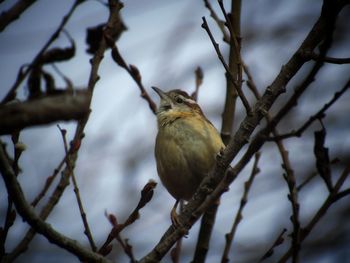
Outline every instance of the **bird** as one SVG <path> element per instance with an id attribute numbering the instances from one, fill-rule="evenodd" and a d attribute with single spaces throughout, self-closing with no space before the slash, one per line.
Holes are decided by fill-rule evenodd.
<path id="1" fill-rule="evenodd" d="M 176 201 L 171 211 L 171 220 L 174 225 L 180 225 L 177 215 L 176 209 L 180 200 L 189 201 L 204 178 L 214 166 L 216 161 L 216 155 L 225 147 L 218 131 L 206 117 L 197 102 L 183 90 L 176 89 L 166 92 L 156 87 L 152 87 L 155 92 L 160 96 L 160 103 L 156 112 L 158 128 L 155 145 L 155 156 L 158 175 L 162 183 L 169 193 L 174 197 Z"/>

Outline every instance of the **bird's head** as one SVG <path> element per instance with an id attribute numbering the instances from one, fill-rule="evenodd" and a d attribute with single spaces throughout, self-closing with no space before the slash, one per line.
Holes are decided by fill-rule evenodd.
<path id="1" fill-rule="evenodd" d="M 165 92 L 160 89 L 156 87 L 152 87 L 159 96 L 160 98 L 160 103 L 159 107 L 157 111 L 157 115 L 165 115 L 163 114 L 169 115 L 179 113 L 196 113 L 203 114 L 199 106 L 195 100 L 189 95 L 186 92 L 179 89 L 172 90 Z"/>

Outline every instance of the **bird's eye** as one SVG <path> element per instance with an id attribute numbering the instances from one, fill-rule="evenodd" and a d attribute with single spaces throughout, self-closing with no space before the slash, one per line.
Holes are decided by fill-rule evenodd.
<path id="1" fill-rule="evenodd" d="M 181 97 L 177 97 L 176 100 L 177 103 L 183 103 L 184 102 L 182 98 Z"/>

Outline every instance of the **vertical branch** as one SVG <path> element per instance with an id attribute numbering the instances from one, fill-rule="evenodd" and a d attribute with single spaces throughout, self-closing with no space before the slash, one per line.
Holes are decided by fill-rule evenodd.
<path id="1" fill-rule="evenodd" d="M 236 106 L 237 97 L 240 95 L 243 103 L 246 107 L 248 112 L 250 111 L 248 103 L 247 103 L 243 94 L 238 94 L 238 92 L 241 93 L 242 75 L 240 52 L 240 45 L 237 44 L 236 36 L 240 34 L 240 24 L 241 0 L 232 0 L 231 9 L 231 14 L 229 19 L 224 9 L 222 1 L 218 0 L 219 3 L 226 20 L 226 23 L 230 32 L 230 51 L 228 64 L 227 67 L 218 53 L 219 57 L 226 69 L 226 96 L 224 110 L 222 114 L 222 119 L 221 136 L 224 143 L 226 145 L 230 139 L 232 131 Z M 220 200 L 216 200 L 204 214 L 202 218 L 196 247 L 193 262 L 204 262 L 209 248 L 210 240 L 216 217 Z M 206 5 L 210 10 L 212 17 L 217 17 L 215 13 L 207 2 Z M 210 36 L 209 28 L 204 27 Z M 217 47 L 213 41 L 212 41 L 217 51 Z"/>
<path id="2" fill-rule="evenodd" d="M 91 247 L 94 252 L 96 252 L 97 248 L 93 239 L 91 232 L 84 209 L 81 199 L 79 190 L 72 165 L 71 164 L 68 153 L 69 151 L 67 142 L 66 137 L 66 130 L 61 128 L 58 124 L 57 126 L 61 133 L 63 141 L 65 152 L 67 156 L 66 160 L 66 164 L 70 172 L 74 188 L 74 190 L 78 205 L 81 216 L 85 230 L 84 232 L 87 237 Z"/>
<path id="3" fill-rule="evenodd" d="M 292 208 L 292 214 L 291 219 L 293 226 L 292 240 L 293 254 L 293 263 L 298 262 L 298 253 L 300 249 L 300 231 L 299 214 L 298 191 L 296 185 L 295 175 L 293 170 L 288 156 L 288 152 L 285 148 L 282 140 L 275 140 L 276 144 L 281 156 L 282 160 L 282 166 L 286 173 L 283 176 L 287 183 L 289 190 L 288 199 L 290 200 Z M 251 74 L 249 70 L 248 66 L 243 63 L 243 67 L 246 74 L 248 78 L 248 86 L 256 98 L 256 99 L 260 100 L 261 96 L 258 90 Z M 271 133 L 275 136 L 279 135 L 277 128 L 273 128 Z M 271 121 L 271 117 L 268 112 L 265 117 L 268 123 L 272 122 Z"/>
<path id="4" fill-rule="evenodd" d="M 5 245 L 9 229 L 12 227 L 16 218 L 16 213 L 14 209 L 13 208 L 13 200 L 10 194 L 8 192 L 8 201 L 6 214 L 5 218 L 4 227 L 0 229 L 0 262 L 2 259 L 3 255 L 5 255 Z M 20 157 L 22 153 L 25 149 L 25 145 L 19 141 L 19 139 L 20 133 L 16 133 L 12 134 L 12 140 L 14 147 L 14 159 L 12 164 L 12 168 L 16 177 L 18 176 L 20 169 L 18 163 Z M 1 144 L 0 142 L 0 147 L 5 147 Z"/>
<path id="5" fill-rule="evenodd" d="M 315 214 L 314 216 L 305 227 L 303 227 L 301 232 L 300 235 L 300 241 L 302 241 L 309 235 L 312 230 L 316 225 L 322 218 L 326 213 L 331 206 L 337 201 L 341 199 L 337 198 L 338 194 L 341 193 L 340 190 L 350 173 L 350 164 L 347 164 L 345 168 L 341 174 L 334 187 L 327 197 L 322 205 L 319 209 Z M 278 263 L 285 263 L 292 255 L 293 257 L 293 247 L 291 247 L 278 261 Z"/>
<path id="6" fill-rule="evenodd" d="M 212 41 L 220 59 L 225 67 L 226 71 L 226 97 L 224 109 L 222 116 L 221 138 L 226 145 L 231 136 L 236 106 L 237 97 L 240 96 L 248 112 L 250 112 L 248 103 L 247 103 L 243 94 L 238 94 L 239 91 L 241 93 L 242 73 L 240 59 L 240 48 L 237 44 L 236 36 L 240 34 L 240 22 L 241 0 L 232 0 L 231 11 L 230 21 L 223 7 L 222 1 L 219 2 L 226 20 L 226 22 L 230 32 L 230 52 L 228 65 L 225 65 L 223 58 L 221 58 L 214 41 Z M 219 206 L 220 200 L 218 200 L 211 205 L 207 211 L 203 215 L 200 228 L 195 252 L 193 260 L 195 262 L 204 262 L 208 251 L 211 235 L 215 222 L 217 211 Z M 209 28 L 204 26 L 210 36 Z M 210 13 L 213 13 L 212 8 Z M 203 20 L 205 25 L 205 20 Z"/>
<path id="7" fill-rule="evenodd" d="M 228 16 L 230 27 L 229 25 L 230 33 L 230 48 L 228 66 L 229 70 L 236 81 L 236 84 L 240 86 L 242 85 L 242 73 L 240 59 L 240 41 L 239 37 L 241 33 L 240 27 L 241 7 L 241 0 L 232 0 L 230 17 Z M 226 145 L 229 140 L 231 135 L 234 122 L 234 118 L 236 109 L 236 103 L 238 95 L 233 83 L 230 78 L 227 72 L 226 75 L 226 96 L 224 108 L 222 115 L 222 119 L 221 136 Z M 222 2 L 223 1 L 219 1 L 220 4 L 223 8 Z M 222 11 L 226 14 L 224 18 L 228 17 L 225 11 Z M 239 45 L 236 45 L 238 41 Z"/>
<path id="8" fill-rule="evenodd" d="M 292 208 L 292 213 L 291 220 L 293 225 L 292 240 L 292 263 L 298 263 L 298 256 L 300 248 L 300 229 L 299 214 L 298 191 L 296 186 L 296 182 L 294 172 L 291 166 L 288 156 L 288 152 L 284 148 L 282 143 L 279 140 L 277 143 L 280 150 L 283 163 L 282 167 L 283 167 L 285 171 L 284 178 L 287 183 L 289 191 L 288 198 L 290 200 Z M 277 134 L 276 130 L 274 133 Z"/>
<path id="9" fill-rule="evenodd" d="M 255 177 L 259 172 L 258 164 L 260 157 L 260 152 L 255 153 L 255 159 L 251 173 L 249 179 L 245 182 L 244 187 L 244 191 L 241 199 L 239 208 L 237 212 L 230 232 L 225 235 L 226 241 L 225 247 L 224 250 L 221 261 L 223 263 L 229 262 L 229 260 L 228 255 L 235 235 L 238 225 L 242 219 L 243 218 L 243 214 L 242 213 L 245 206 L 247 202 L 248 194 Z"/>

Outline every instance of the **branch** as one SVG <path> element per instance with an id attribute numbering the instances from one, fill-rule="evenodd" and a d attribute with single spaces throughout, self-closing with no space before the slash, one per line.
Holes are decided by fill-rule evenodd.
<path id="1" fill-rule="evenodd" d="M 115 41 L 111 41 L 109 37 L 105 35 L 105 37 L 110 48 L 111 46 L 112 50 L 112 57 L 115 62 L 121 67 L 125 69 L 128 73 L 134 80 L 139 88 L 141 92 L 141 97 L 146 100 L 149 106 L 149 107 L 154 114 L 156 114 L 157 109 L 156 105 L 147 92 L 142 83 L 142 78 L 140 73 L 137 67 L 133 65 L 128 65 L 125 61 L 123 57 L 121 55 L 117 47 L 114 42 Z"/>
<path id="2" fill-rule="evenodd" d="M 233 169 L 229 170 L 224 177 L 225 172 L 231 162 L 242 148 L 248 141 L 252 133 L 278 97 L 285 91 L 285 87 L 290 80 L 295 75 L 305 62 L 299 55 L 300 50 L 312 50 L 322 41 L 329 30 L 330 24 L 330 20 L 333 22 L 344 5 L 336 5 L 332 0 L 326 5 L 335 5 L 331 8 L 323 8 L 319 18 L 301 45 L 288 62 L 281 70 L 275 79 L 267 89 L 262 97 L 252 109 L 252 114 L 245 117 L 236 133 L 231 139 L 223 152 L 218 157 L 216 164 L 212 172 L 204 179 L 189 203 L 185 207 L 184 212 L 179 215 L 179 220 L 184 226 L 177 228 L 170 226 L 159 242 L 151 252 L 142 258 L 140 262 L 148 262 L 159 261 L 174 244 L 179 238 L 186 234 L 202 213 L 206 209 L 227 189 L 227 184 L 231 183 L 242 169 L 249 161 L 256 151 L 260 149 L 265 140 L 261 139 L 257 140 L 255 145 L 250 146 L 246 153 Z"/>
<path id="3" fill-rule="evenodd" d="M 74 192 L 76 197 L 80 213 L 83 223 L 85 229 L 84 233 L 87 237 L 91 247 L 92 251 L 96 252 L 97 248 L 93 239 L 90 228 L 88 223 L 86 214 L 81 200 L 80 193 L 75 176 L 73 166 L 72 168 L 71 162 L 69 158 L 69 151 L 66 136 L 67 131 L 65 129 L 61 129 L 61 128 L 58 124 L 57 126 L 61 133 L 63 141 L 65 152 L 65 153 L 67 157 L 65 161 L 71 175 L 72 180 L 74 188 Z"/>
<path id="4" fill-rule="evenodd" d="M 231 0 L 231 15 L 229 19 L 222 2 L 219 1 L 220 6 L 226 20 L 226 24 L 229 25 L 229 29 L 230 35 L 228 35 L 223 21 L 219 20 L 215 12 L 213 11 L 209 1 L 205 1 L 205 5 L 210 11 L 211 15 L 218 24 L 224 35 L 224 42 L 227 36 L 226 40 L 230 47 L 228 62 L 228 72 L 226 72 L 226 92 L 224 108 L 222 115 L 221 137 L 225 145 L 227 144 L 231 137 L 233 127 L 235 118 L 236 108 L 236 103 L 238 95 L 237 89 L 241 90 L 242 86 L 242 68 L 240 50 L 240 45 L 237 41 L 236 35 L 240 33 L 240 24 L 241 0 Z M 217 201 L 213 203 L 203 215 L 197 241 L 193 262 L 199 262 L 197 263 L 205 262 L 208 250 L 209 250 L 211 236 L 220 202 L 220 198 Z M 210 32 L 209 27 L 207 28 Z M 218 50 L 220 52 L 219 47 Z"/>
<path id="5" fill-rule="evenodd" d="M 297 186 L 297 190 L 300 191 L 313 179 L 319 174 L 316 172 L 312 172 L 311 174 L 304 179 L 304 181 Z"/>
<path id="6" fill-rule="evenodd" d="M 283 162 L 282 166 L 285 171 L 283 175 L 284 178 L 287 183 L 289 190 L 288 199 L 290 200 L 292 208 L 292 213 L 291 220 L 293 224 L 292 242 L 293 252 L 293 263 L 298 262 L 298 255 L 300 248 L 299 236 L 300 236 L 299 208 L 298 197 L 298 190 L 296 186 L 296 181 L 295 177 L 294 172 L 290 163 L 288 152 L 285 147 L 281 140 L 275 140 L 276 143 L 281 156 Z M 248 86 L 252 91 L 255 96 L 258 100 L 262 98 L 261 97 L 256 86 L 252 76 L 247 66 L 243 62 L 243 67 L 248 77 Z M 274 136 L 278 136 L 278 132 L 277 128 L 272 128 L 272 132 Z M 266 119 L 269 124 L 271 123 L 271 118 L 269 113 L 266 114 Z"/>
<path id="7" fill-rule="evenodd" d="M 333 189 L 329 194 L 327 198 L 311 220 L 309 222 L 302 230 L 300 236 L 300 240 L 302 241 L 309 235 L 312 230 L 316 225 L 322 218 L 326 213 L 331 206 L 333 204 L 337 201 L 338 201 L 337 195 L 343 193 L 339 191 L 346 179 L 350 173 L 350 164 L 348 164 L 340 176 Z M 292 253 L 292 249 L 290 248 L 281 258 L 278 262 L 279 263 L 283 263 L 287 262 Z"/>
<path id="8" fill-rule="evenodd" d="M 224 21 L 220 19 L 212 7 L 209 1 L 208 0 L 204 0 L 205 7 L 209 10 L 210 14 L 210 15 L 216 23 L 219 28 L 221 31 L 223 35 L 223 41 L 226 41 L 224 42 L 229 43 L 230 39 L 230 37 L 226 30 L 225 23 Z"/>
<path id="9" fill-rule="evenodd" d="M 2 12 L 0 15 L 0 32 L 2 32 L 8 25 L 14 21 L 19 18 L 22 13 L 33 4 L 37 1 L 35 0 L 18 0 L 11 8 L 6 11 Z"/>
<path id="10" fill-rule="evenodd" d="M 325 56 L 323 56 L 314 52 L 305 52 L 301 54 L 305 59 L 324 62 L 334 64 L 349 64 L 350 62 L 350 58 L 337 58 Z"/>
<path id="11" fill-rule="evenodd" d="M 39 233 L 44 235 L 49 241 L 69 251 L 78 257 L 82 260 L 98 262 L 110 262 L 98 254 L 90 251 L 80 245 L 75 241 L 61 234 L 52 228 L 49 224 L 44 222 L 41 218 L 36 215 L 34 211 L 27 202 L 24 196 L 23 192 L 9 163 L 5 156 L 4 150 L 0 146 L 0 170 L 8 191 L 12 198 L 16 208 L 18 212 L 23 218 L 26 221 Z"/>
<path id="12" fill-rule="evenodd" d="M 141 195 L 138 203 L 136 207 L 132 212 L 124 223 L 119 224 L 115 215 L 111 214 L 107 215 L 108 218 L 113 227 L 108 236 L 106 240 L 99 250 L 99 253 L 103 255 L 107 255 L 110 251 L 110 244 L 113 240 L 114 238 L 119 239 L 120 239 L 119 234 L 128 226 L 135 222 L 139 217 L 139 211 L 152 199 L 154 191 L 155 186 L 156 187 L 157 183 L 152 180 L 150 180 L 143 188 L 141 191 Z"/>
<path id="13" fill-rule="evenodd" d="M 0 260 L 1 262 L 4 254 L 5 256 L 5 245 L 7 237 L 9 230 L 13 225 L 15 221 L 17 214 L 15 210 L 13 208 L 13 202 L 12 198 L 10 194 L 8 194 L 7 199 L 8 200 L 7 204 L 7 208 L 4 225 L 3 228 L 0 228 Z M 20 171 L 19 167 L 18 162 L 23 152 L 26 148 L 26 146 L 22 143 L 19 140 L 20 133 L 16 133 L 11 135 L 11 137 L 13 145 L 14 158 L 11 164 L 15 175 L 17 177 Z M 5 146 L 0 143 L 0 147 L 2 147 L 5 151 Z M 8 155 L 5 155 L 6 159 L 10 160 Z"/>
<path id="14" fill-rule="evenodd" d="M 342 191 L 335 195 L 334 199 L 333 197 L 334 202 L 338 201 L 338 200 L 342 199 L 342 198 L 347 196 L 350 195 L 350 188 L 347 189 Z"/>
<path id="15" fill-rule="evenodd" d="M 67 157 L 66 155 L 61 161 L 58 166 L 54 169 L 53 173 L 49 176 L 48 176 L 46 180 L 43 188 L 39 193 L 34 199 L 31 203 L 31 206 L 36 207 L 37 205 L 45 195 L 49 189 L 52 183 L 56 177 L 63 166 Z"/>
<path id="16" fill-rule="evenodd" d="M 241 221 L 243 217 L 242 213 L 245 206 L 247 202 L 248 194 L 249 192 L 256 175 L 259 173 L 258 163 L 260 158 L 260 152 L 255 153 L 255 159 L 251 173 L 249 178 L 244 184 L 244 191 L 242 196 L 241 199 L 239 208 L 237 212 L 230 232 L 225 235 L 225 238 L 226 242 L 225 246 L 221 260 L 222 263 L 227 262 L 229 262 L 228 253 L 229 255 L 230 250 L 238 225 Z"/>
<path id="17" fill-rule="evenodd" d="M 273 255 L 274 251 L 275 248 L 280 245 L 284 242 L 284 240 L 283 236 L 287 230 L 288 229 L 283 229 L 276 239 L 273 244 L 268 250 L 261 258 L 259 261 L 260 262 L 264 261 L 264 260 Z"/>
<path id="18" fill-rule="evenodd" d="M 58 183 L 49 200 L 43 207 L 40 213 L 40 219 L 45 220 L 54 208 L 59 201 L 64 191 L 69 184 L 70 170 L 67 165 L 63 170 L 60 182 Z M 91 68 L 89 80 L 87 89 L 92 93 L 94 89 L 95 85 L 99 78 L 98 74 L 98 70 L 101 62 L 103 58 L 104 53 L 107 48 L 106 42 L 103 38 L 96 52 L 91 60 Z M 69 150 L 70 155 L 69 157 L 73 167 L 78 157 L 78 151 L 80 147 L 82 140 L 84 136 L 84 129 L 88 121 L 88 114 L 84 119 L 80 120 L 77 126 L 74 137 Z M 26 250 L 28 245 L 36 234 L 36 232 L 32 227 L 24 237 L 15 248 L 7 257 L 9 261 L 13 261 L 17 257 Z M 120 17 L 119 11 L 123 5 L 117 0 L 109 0 L 109 8 L 110 12 L 107 24 L 105 29 L 113 30 L 113 26 Z"/>
<path id="19" fill-rule="evenodd" d="M 325 112 L 345 93 L 350 86 L 350 79 L 348 79 L 348 80 L 342 89 L 341 89 L 334 94 L 332 99 L 323 106 L 318 112 L 311 116 L 310 117 L 301 127 L 296 130 L 292 131 L 288 133 L 268 138 L 268 140 L 272 140 L 272 141 L 285 139 L 293 137 L 300 137 L 315 120 L 321 119 L 325 116 Z"/>
<path id="20" fill-rule="evenodd" d="M 61 121 L 78 120 L 87 116 L 90 110 L 89 108 L 91 97 L 91 93 L 87 91 L 80 91 L 75 95 L 67 94 L 52 96 L 46 96 L 42 98 L 23 102 L 15 102 L 0 106 L 0 135 L 9 134 L 27 127 L 38 125 L 47 124 L 54 122 Z"/>
<path id="21" fill-rule="evenodd" d="M 202 26 L 206 31 L 207 32 L 216 52 L 218 57 L 222 63 L 226 71 L 227 75 L 232 82 L 246 110 L 247 114 L 247 115 L 251 115 L 252 111 L 246 98 L 240 87 L 240 83 L 237 83 L 229 68 L 224 59 L 219 48 L 219 44 L 215 42 L 215 40 L 210 30 L 206 20 L 205 17 L 202 17 L 203 22 Z"/>
<path id="22" fill-rule="evenodd" d="M 59 35 L 79 4 L 80 4 L 84 1 L 81 0 L 76 0 L 73 4 L 71 8 L 68 12 L 63 18 L 61 22 L 58 27 L 35 57 L 29 66 L 28 66 L 22 71 L 23 67 L 22 66 L 18 73 L 17 78 L 7 94 L 1 102 L 1 104 L 3 104 L 11 100 L 15 99 L 16 95 L 16 90 L 17 90 L 19 86 L 26 77 L 31 70 L 32 66 L 36 64 L 41 58 L 44 53 L 51 44 L 57 39 Z"/>

